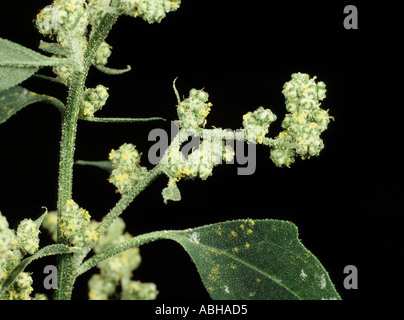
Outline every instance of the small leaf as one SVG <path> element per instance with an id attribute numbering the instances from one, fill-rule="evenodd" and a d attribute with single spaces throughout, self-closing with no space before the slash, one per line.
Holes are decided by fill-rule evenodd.
<path id="1" fill-rule="evenodd" d="M 65 65 L 76 66 L 71 60 L 63 58 L 51 58 L 40 54 L 32 50 L 7 40 L 0 38 L 0 92 L 9 88 L 14 87 L 30 77 L 41 68 L 46 66 Z"/>
<path id="2" fill-rule="evenodd" d="M 0 93 L 0 124 L 5 122 L 23 108 L 29 105 L 39 102 L 43 102 L 52 104 L 58 107 L 62 112 L 64 107 L 63 103 L 56 98 L 44 95 L 37 94 L 19 86 L 17 86 L 1 92 Z"/>
<path id="3" fill-rule="evenodd" d="M 40 42 L 39 49 L 52 54 L 64 56 L 68 56 L 69 54 L 69 52 L 58 44 L 59 43 L 49 43 L 41 40 Z"/>
<path id="4" fill-rule="evenodd" d="M 16 279 L 20 273 L 24 271 L 28 264 L 37 259 L 47 256 L 61 254 L 67 254 L 77 252 L 80 250 L 74 247 L 70 247 L 65 245 L 59 244 L 53 244 L 55 245 L 50 245 L 40 250 L 33 255 L 21 261 L 8 276 L 4 282 L 0 289 L 0 297 L 5 294 L 7 290 L 11 287 Z"/>
<path id="5" fill-rule="evenodd" d="M 42 207 L 42 209 L 45 209 L 45 211 L 40 217 L 35 220 L 36 226 L 37 224 L 38 229 L 40 228 L 43 221 L 45 217 L 48 213 L 48 209 L 46 207 Z"/>
<path id="6" fill-rule="evenodd" d="M 129 64 L 126 69 L 116 69 L 107 67 L 100 65 L 93 65 L 101 72 L 110 75 L 120 75 L 125 73 L 131 71 L 131 67 Z"/>
<path id="7" fill-rule="evenodd" d="M 77 160 L 75 163 L 75 164 L 80 165 L 85 165 L 94 166 L 100 168 L 109 172 L 112 172 L 113 168 L 112 163 L 112 161 L 91 161 Z"/>
<path id="8" fill-rule="evenodd" d="M 214 299 L 236 299 L 241 300 L 252 299 L 256 300 L 267 299 L 279 299 L 283 300 L 300 299 L 304 300 L 315 299 L 340 299 L 328 274 L 317 258 L 306 249 L 299 240 L 296 226 L 289 222 L 273 220 L 254 220 L 248 219 L 220 223 L 182 231 L 170 231 L 164 236 L 180 243 L 190 255 L 196 265 L 205 286 L 210 295 Z"/>
<path id="9" fill-rule="evenodd" d="M 168 185 L 167 187 L 163 189 L 162 194 L 164 201 L 165 204 L 167 204 L 168 200 L 175 201 L 181 201 L 181 195 L 180 191 L 176 185 Z"/>

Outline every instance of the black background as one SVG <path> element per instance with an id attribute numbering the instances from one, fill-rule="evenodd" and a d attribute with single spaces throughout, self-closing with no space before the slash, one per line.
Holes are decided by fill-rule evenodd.
<path id="1" fill-rule="evenodd" d="M 306 2 L 230 1 L 184 0 L 179 10 L 170 14 L 159 24 L 150 25 L 139 19 L 122 16 L 108 38 L 113 50 L 108 66 L 122 68 L 130 63 L 133 71 L 121 76 L 106 76 L 92 69 L 86 86 L 93 87 L 100 83 L 109 87 L 110 99 L 98 116 L 133 117 L 161 116 L 169 120 L 176 120 L 176 101 L 171 82 L 178 76 L 177 87 L 182 97 L 192 88 L 205 88 L 213 105 L 207 126 L 240 129 L 242 115 L 262 105 L 277 114 L 278 120 L 271 128 L 270 137 L 278 134 L 285 109 L 282 87 L 294 71 L 307 73 L 326 83 L 328 91 L 323 106 L 335 119 L 322 136 L 326 147 L 319 157 L 304 161 L 298 159 L 291 169 L 278 169 L 269 158 L 269 148 L 257 146 L 257 170 L 253 176 L 237 176 L 237 165 L 225 165 L 215 168 L 214 175 L 204 182 L 198 180 L 179 183 L 183 201 L 165 205 L 160 194 L 167 182 L 163 176 L 137 198 L 123 215 L 129 232 L 134 235 L 161 229 L 181 229 L 238 218 L 271 218 L 291 221 L 297 225 L 301 241 L 323 264 L 343 299 L 402 299 L 402 221 L 403 206 L 401 181 L 402 167 L 402 81 L 398 77 L 402 72 L 399 47 L 401 36 L 395 6 L 386 1 L 382 4 L 356 1 Z M 1 183 L 0 209 L 14 229 L 23 217 L 39 217 L 42 205 L 54 210 L 56 203 L 60 116 L 54 107 L 39 104 L 26 108 L 0 127 L 0 153 Z M 159 299 L 209 299 L 190 258 L 180 246 L 170 241 L 160 241 L 141 247 L 142 265 L 134 274 L 134 279 L 156 283 L 160 291 Z M 134 143 L 144 154 L 142 163 L 151 168 L 147 161 L 147 150 L 154 143 L 147 141 L 149 131 L 157 127 L 170 129 L 168 121 L 137 124 L 97 124 L 80 122 L 77 140 L 76 159 L 105 160 L 110 150 L 126 142 Z M 76 166 L 74 178 L 74 200 L 99 220 L 113 207 L 119 196 L 107 181 L 108 174 L 96 168 Z M 13 1 L 0 14 L 0 36 L 36 50 L 41 37 L 32 24 L 35 14 L 50 1 Z M 34 91 L 66 98 L 64 87 L 31 78 L 23 85 Z M 355 4 L 359 12 L 359 30 L 347 30 L 343 28 L 344 6 Z M 354 265 L 358 268 L 359 290 L 346 290 L 343 286 L 345 265 Z M 43 265 L 55 262 L 51 257 L 33 263 L 27 270 L 33 271 L 37 292 L 42 292 Z M 78 279 L 72 299 L 86 299 L 89 273 Z M 41 234 L 42 244 L 48 244 L 46 234 Z"/>

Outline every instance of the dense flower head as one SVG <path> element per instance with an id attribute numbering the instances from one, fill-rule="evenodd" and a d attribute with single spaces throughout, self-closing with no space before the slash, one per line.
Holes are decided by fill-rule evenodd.
<path id="1" fill-rule="evenodd" d="M 139 281 L 129 280 L 131 281 L 123 281 L 122 285 L 122 289 L 121 300 L 156 300 L 158 293 L 157 287 L 155 283 L 143 283 Z"/>
<path id="2" fill-rule="evenodd" d="M 186 159 L 180 148 L 174 148 L 168 153 L 165 166 L 165 172 L 169 179 L 168 186 L 162 191 L 163 199 L 166 204 L 168 200 L 177 201 L 181 200 L 181 195 L 176 183 L 180 180 L 187 180 L 197 178 L 205 180 L 212 175 L 214 167 L 220 164 L 224 161 L 231 162 L 235 154 L 233 148 L 227 145 L 222 139 L 218 139 L 206 137 L 200 143 L 197 149 L 192 151 Z"/>
<path id="3" fill-rule="evenodd" d="M 17 233 L 18 245 L 20 249 L 21 249 L 23 253 L 31 254 L 31 255 L 37 251 L 39 247 L 39 228 L 37 224 L 33 220 L 29 219 L 23 219 L 20 223 L 17 229 Z"/>
<path id="4" fill-rule="evenodd" d="M 24 254 L 32 254 L 37 251 L 39 242 L 39 228 L 35 221 L 29 219 L 25 219 L 20 222 L 16 232 L 10 228 L 6 218 L 0 213 L 0 287 L 22 260 L 24 258 Z M 29 273 L 25 272 L 21 272 L 17 277 L 15 281 L 0 299 L 1 300 L 31 300 L 30 294 L 33 292 L 32 283 L 32 279 Z"/>
<path id="5" fill-rule="evenodd" d="M 276 120 L 276 116 L 272 112 L 272 111 L 268 109 L 264 109 L 263 107 L 259 107 L 258 109 L 253 112 L 249 112 L 243 116 L 243 126 L 245 131 L 246 137 L 249 142 L 258 143 L 262 143 L 265 136 L 268 133 L 270 124 Z"/>
<path id="6" fill-rule="evenodd" d="M 183 100 L 178 106 L 177 111 L 179 118 L 181 128 L 188 129 L 196 129 L 206 125 L 206 118 L 209 113 L 211 109 L 212 104 L 208 100 L 209 96 L 208 93 L 202 90 L 192 89 L 189 94 L 189 97 Z"/>
<path id="7" fill-rule="evenodd" d="M 160 23 L 163 18 L 165 18 L 167 13 L 177 10 L 181 4 L 181 0 L 121 0 L 119 7 L 123 9 L 127 15 L 130 15 L 134 17 L 140 17 L 149 23 L 153 23 L 155 22 Z"/>
<path id="8" fill-rule="evenodd" d="M 108 92 L 108 88 L 102 85 L 97 85 L 97 88 L 88 88 L 84 91 L 84 95 L 81 108 L 80 109 L 81 116 L 88 117 L 94 117 L 94 113 L 99 110 L 105 105 L 107 100 L 109 96 Z"/>
<path id="9" fill-rule="evenodd" d="M 141 154 L 137 151 L 135 146 L 133 144 L 125 143 L 117 150 L 110 150 L 109 158 L 112 162 L 113 170 L 110 176 L 109 181 L 117 187 L 117 191 L 122 194 L 126 194 L 132 190 L 136 185 L 139 182 L 143 179 L 148 172 L 147 168 L 141 166 L 140 163 Z"/>
<path id="10" fill-rule="evenodd" d="M 8 250 L 12 250 L 16 249 L 18 242 L 17 237 L 14 230 L 10 229 L 9 230 L 9 225 L 7 220 L 5 216 L 3 216 L 0 211 L 0 255 L 4 252 Z"/>
<path id="11" fill-rule="evenodd" d="M 73 45 L 73 39 L 80 39 L 82 41 L 86 41 L 85 37 L 87 33 L 88 19 L 88 11 L 86 8 L 86 0 L 55 0 L 53 4 L 45 7 L 37 16 L 36 21 L 36 25 L 40 33 L 47 36 L 55 37 L 60 44 L 67 49 L 71 49 Z"/>
<path id="12" fill-rule="evenodd" d="M 285 83 L 282 93 L 285 97 L 286 108 L 289 113 L 287 113 L 282 123 L 282 127 L 287 130 L 282 131 L 274 141 L 273 148 L 271 151 L 271 158 L 277 166 L 290 166 L 294 161 L 295 156 L 298 155 L 304 159 L 313 156 L 318 156 L 320 152 L 324 147 L 324 143 L 320 137 L 321 133 L 326 130 L 331 118 L 326 110 L 320 108 L 321 102 L 326 96 L 326 88 L 323 82 L 315 82 L 316 77 L 310 78 L 308 74 L 294 73 L 290 82 Z"/>
<path id="13" fill-rule="evenodd" d="M 101 65 L 103 66 L 107 64 L 108 62 L 108 58 L 111 56 L 112 52 L 112 48 L 107 42 L 103 41 L 97 51 L 94 59 L 94 63 L 97 65 Z"/>
<path id="14" fill-rule="evenodd" d="M 90 222 L 91 217 L 87 210 L 81 208 L 71 199 L 66 202 L 65 209 L 63 213 L 61 218 L 60 229 L 62 237 L 67 240 L 70 244 L 75 246 L 80 247 L 90 242 L 95 242 L 99 236 L 97 232 L 91 227 Z"/>

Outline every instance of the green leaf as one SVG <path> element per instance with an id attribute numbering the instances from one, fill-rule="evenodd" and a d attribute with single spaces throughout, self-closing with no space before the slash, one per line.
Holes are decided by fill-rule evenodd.
<path id="1" fill-rule="evenodd" d="M 125 68 L 127 69 L 118 69 L 110 68 L 105 66 L 99 65 L 93 65 L 101 72 L 110 75 L 120 75 L 125 73 L 131 71 L 131 66 L 129 65 Z"/>
<path id="2" fill-rule="evenodd" d="M 43 221 L 45 217 L 48 213 L 48 209 L 46 207 L 42 207 L 42 209 L 45 209 L 45 211 L 40 217 L 35 220 L 35 222 L 38 228 L 40 228 Z"/>
<path id="3" fill-rule="evenodd" d="M 24 271 L 28 264 L 37 259 L 47 256 L 61 254 L 67 254 L 77 252 L 80 250 L 74 247 L 70 247 L 65 245 L 59 244 L 54 244 L 43 248 L 37 252 L 33 255 L 21 261 L 8 276 L 0 288 L 0 298 L 5 294 L 7 290 L 11 287 L 20 273 Z"/>
<path id="4" fill-rule="evenodd" d="M 64 56 L 68 56 L 69 54 L 69 52 L 58 44 L 59 43 L 49 43 L 41 40 L 40 42 L 39 49 L 52 54 Z"/>
<path id="5" fill-rule="evenodd" d="M 38 68 L 23 68 L 5 67 L 1 66 L 1 60 L 0 63 L 0 92 L 7 89 L 19 84 L 30 77 L 40 69 Z"/>
<path id="6" fill-rule="evenodd" d="M 41 68 L 46 66 L 67 65 L 74 67 L 74 64 L 70 60 L 63 58 L 51 58 L 40 54 L 32 50 L 7 40 L 0 38 L 0 92 L 9 88 L 14 87 L 30 77 Z"/>
<path id="7" fill-rule="evenodd" d="M 80 165 L 87 165 L 96 167 L 100 168 L 109 172 L 112 172 L 113 168 L 112 163 L 112 161 L 93 161 L 77 160 L 75 163 L 75 164 Z"/>
<path id="8" fill-rule="evenodd" d="M 307 250 L 299 240 L 296 226 L 290 222 L 274 220 L 254 220 L 248 219 L 220 223 L 182 231 L 168 231 L 164 237 L 174 240 L 181 244 L 192 258 L 207 290 L 213 299 L 235 299 L 240 300 L 251 299 L 255 300 L 268 299 L 277 299 L 286 300 L 297 299 L 301 300 L 318 299 L 340 299 L 327 272 L 315 256 Z"/>
<path id="9" fill-rule="evenodd" d="M 5 122 L 23 108 L 29 105 L 39 102 L 49 103 L 56 106 L 63 112 L 64 108 L 64 104 L 56 98 L 45 95 L 41 95 L 30 91 L 20 86 L 17 86 L 1 92 L 0 93 L 0 124 Z"/>

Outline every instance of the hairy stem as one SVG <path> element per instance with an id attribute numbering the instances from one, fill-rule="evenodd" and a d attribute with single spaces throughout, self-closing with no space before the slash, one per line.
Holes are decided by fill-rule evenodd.
<path id="1" fill-rule="evenodd" d="M 110 212 L 106 216 L 97 228 L 96 230 L 99 234 L 101 236 L 109 227 L 123 212 L 143 190 L 145 190 L 159 175 L 163 173 L 161 165 L 156 165 L 148 174 L 142 181 L 140 181 L 132 191 L 132 192 L 125 195 L 121 198 Z M 94 242 L 88 246 L 84 248 L 81 252 L 75 255 L 75 260 L 79 265 L 91 250 L 94 245 Z"/>
<path id="2" fill-rule="evenodd" d="M 89 69 L 99 46 L 106 37 L 119 16 L 112 14 L 106 14 L 104 18 L 98 27 L 94 32 L 90 40 L 81 69 L 75 72 L 74 74 L 67 101 L 67 106 L 62 123 L 62 133 L 60 155 L 58 191 L 58 200 L 57 204 L 58 214 L 57 230 L 58 236 L 58 243 L 63 243 L 64 241 L 60 231 L 60 224 L 62 213 L 65 209 L 66 201 L 72 198 L 72 186 L 74 157 L 77 125 L 82 97 L 85 83 Z M 65 300 L 70 299 L 75 279 L 75 267 L 72 255 L 67 254 L 59 256 L 57 261 L 58 267 L 58 287 L 54 293 L 54 299 L 60 300 L 61 299 Z"/>
<path id="3" fill-rule="evenodd" d="M 120 215 L 130 204 L 139 194 L 151 184 L 151 182 L 155 180 L 162 172 L 162 166 L 158 164 L 152 169 L 144 179 L 138 183 L 131 193 L 124 195 L 111 211 L 107 215 L 103 220 L 99 226 L 98 225 L 97 232 L 102 235 L 108 228 Z"/>
<path id="4" fill-rule="evenodd" d="M 158 121 L 160 120 L 165 121 L 165 119 L 160 117 L 140 118 L 110 118 L 90 117 L 85 117 L 80 119 L 81 120 L 90 121 L 88 122 L 108 123 L 126 123 L 141 122 Z"/>

